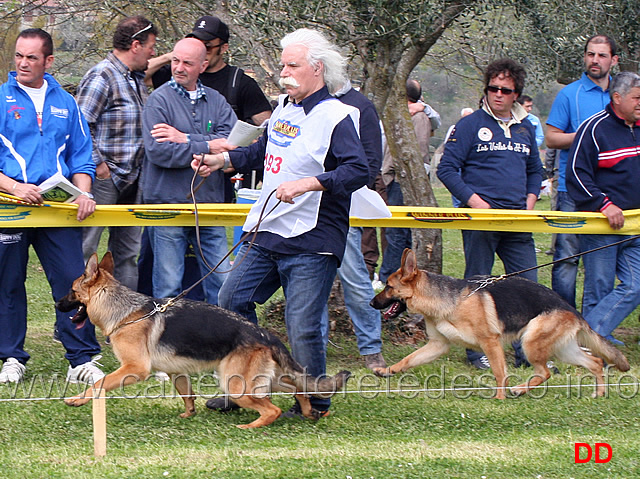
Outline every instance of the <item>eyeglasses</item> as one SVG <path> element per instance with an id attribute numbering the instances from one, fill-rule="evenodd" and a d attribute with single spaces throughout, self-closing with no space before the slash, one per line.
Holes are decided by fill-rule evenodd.
<path id="1" fill-rule="evenodd" d="M 152 28 L 154 24 L 150 23 L 149 25 L 142 29 L 132 35 L 131 34 L 131 39 L 133 39 L 138 35 Z"/>
<path id="2" fill-rule="evenodd" d="M 516 91 L 513 89 L 489 85 L 487 88 L 488 91 L 494 93 L 502 92 L 502 94 L 507 95 L 513 94 Z"/>
<path id="3" fill-rule="evenodd" d="M 212 51 L 213 49 L 222 47 L 224 44 L 224 42 L 222 42 L 216 45 L 206 44 L 205 43 L 205 47 L 208 52 Z"/>

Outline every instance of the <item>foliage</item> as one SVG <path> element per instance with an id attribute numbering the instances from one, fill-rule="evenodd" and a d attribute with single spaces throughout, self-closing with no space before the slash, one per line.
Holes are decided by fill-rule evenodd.
<path id="1" fill-rule="evenodd" d="M 585 42 L 591 36 L 597 34 L 607 34 L 618 43 L 620 58 L 620 69 L 638 72 L 640 64 L 640 3 L 634 0 L 613 0 L 606 2 L 594 2 L 587 0 L 579 0 L 572 2 L 570 9 L 565 2 L 554 0 L 524 0 L 514 4 L 518 12 L 529 20 L 529 25 L 525 34 L 531 38 L 531 47 L 538 52 L 542 50 L 543 54 L 538 55 L 538 68 L 554 72 L 559 83 L 568 83 L 578 78 L 583 68 L 582 57 Z"/>
<path id="2" fill-rule="evenodd" d="M 459 15 L 466 11 L 471 11 L 476 3 L 457 0 L 436 1 L 426 0 L 416 2 L 344 0 L 324 2 L 293 2 L 254 0 L 234 0 L 220 6 L 228 11 L 230 19 L 250 32 L 250 37 L 263 39 L 263 43 L 274 49 L 273 39 L 281 38 L 282 33 L 304 26 L 316 28 L 327 32 L 340 45 L 351 47 L 351 57 L 357 57 L 363 69 L 363 91 L 375 104 L 382 120 L 391 154 L 395 160 L 396 180 L 401 184 L 406 204 L 433 206 L 437 205 L 423 166 L 406 106 L 405 84 L 409 75 L 430 48 Z M 418 253 L 421 266 L 433 271 L 440 271 L 442 266 L 441 238 L 437 231 L 414 230 L 413 245 Z M 251 19 L 237 14 L 246 11 L 252 11 Z"/>
<path id="3" fill-rule="evenodd" d="M 587 0 L 578 0 L 569 7 L 557 0 L 419 0 L 412 2 L 393 0 L 320 0 L 301 2 L 278 0 L 201 0 L 146 2 L 139 0 L 115 2 L 60 0 L 52 7 L 37 0 L 29 0 L 21 4 L 6 4 L 2 23 L 16 27 L 25 14 L 47 19 L 47 28 L 53 32 L 59 52 L 54 68 L 74 82 L 110 48 L 110 35 L 116 22 L 124 15 L 144 13 L 160 27 L 159 52 L 168 50 L 175 39 L 186 33 L 199 15 L 216 13 L 229 25 L 232 31 L 230 62 L 256 66 L 258 79 L 269 79 L 274 86 L 278 77 L 279 39 L 286 33 L 303 26 L 324 30 L 351 56 L 351 76 L 362 84 L 362 91 L 375 103 L 382 120 L 406 204 L 433 206 L 437 204 L 424 170 L 406 106 L 405 81 L 427 53 L 433 68 L 447 70 L 471 85 L 479 85 L 480 71 L 496 56 L 511 56 L 527 66 L 530 85 L 556 78 L 562 82 L 570 82 L 580 74 L 583 42 L 592 33 L 607 32 L 620 43 L 623 69 L 637 69 L 640 52 L 638 45 L 640 6 L 636 0 L 616 0 L 595 4 Z M 441 238 L 437 232 L 417 229 L 413 236 L 421 267 L 439 272 L 442 265 Z"/>

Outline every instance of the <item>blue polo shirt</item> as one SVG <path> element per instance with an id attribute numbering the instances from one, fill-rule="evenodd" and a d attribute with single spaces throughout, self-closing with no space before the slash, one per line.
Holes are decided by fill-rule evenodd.
<path id="1" fill-rule="evenodd" d="M 553 102 L 549 116 L 546 123 L 561 130 L 566 133 L 573 133 L 577 131 L 580 124 L 593 115 L 603 110 L 610 101 L 609 90 L 604 90 L 590 79 L 584 72 L 580 79 L 564 87 L 558 94 Z M 566 192 L 565 170 L 570 149 L 560 150 L 558 173 L 558 191 Z"/>

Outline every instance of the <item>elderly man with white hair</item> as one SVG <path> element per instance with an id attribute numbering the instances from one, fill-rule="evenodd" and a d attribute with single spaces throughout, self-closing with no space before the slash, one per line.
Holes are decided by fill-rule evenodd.
<path id="1" fill-rule="evenodd" d="M 264 181 L 261 196 L 251 210 L 243 227 L 246 232 L 259 225 L 254 245 L 243 244 L 236 259 L 237 268 L 230 272 L 220 291 L 219 305 L 239 313 L 257 324 L 256 303 L 264 303 L 282 286 L 286 300 L 285 318 L 292 355 L 313 376 L 325 375 L 326 361 L 326 337 L 323 333 L 323 313 L 336 272 L 344 253 L 349 223 L 350 194 L 368 182 L 368 166 L 366 156 L 358 136 L 359 111 L 333 98 L 329 92 L 338 90 L 346 81 L 345 60 L 336 47 L 321 34 L 310 29 L 300 29 L 282 38 L 281 83 L 287 94 L 281 96 L 264 135 L 253 145 L 220 154 L 206 155 L 198 173 L 205 176 L 216 170 L 232 167 L 241 173 L 264 165 Z M 329 414 L 330 398 L 312 397 L 311 402 L 318 418 Z M 216 397 L 206 403 L 212 409 L 228 410 L 234 408 L 234 404 Z M 302 418 L 298 402 L 284 416 Z M 258 224 L 259 215 L 265 205 L 267 211 L 276 208 Z M 198 168 L 200 157 L 196 156 L 192 167 Z"/>

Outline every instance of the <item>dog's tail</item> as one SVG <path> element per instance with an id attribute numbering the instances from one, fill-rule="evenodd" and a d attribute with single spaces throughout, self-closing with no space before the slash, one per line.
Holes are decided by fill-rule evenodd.
<path id="1" fill-rule="evenodd" d="M 590 349 L 593 354 L 603 359 L 609 364 L 615 365 L 618 370 L 625 372 L 629 370 L 630 366 L 626 357 L 614 346 L 599 334 L 594 331 L 585 321 L 582 328 L 578 331 L 578 340 L 580 344 Z"/>
<path id="2" fill-rule="evenodd" d="M 295 386 L 298 391 L 311 394 L 318 393 L 334 393 L 344 388 L 352 372 L 346 370 L 342 370 L 333 376 L 316 377 L 306 373 L 300 364 L 296 362 L 284 345 L 272 346 L 273 357 L 283 371 L 289 379 Z"/>

